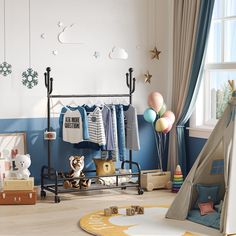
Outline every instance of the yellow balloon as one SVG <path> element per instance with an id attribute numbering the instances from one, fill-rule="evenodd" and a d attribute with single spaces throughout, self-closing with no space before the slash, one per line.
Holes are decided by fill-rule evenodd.
<path id="1" fill-rule="evenodd" d="M 166 120 L 168 119 L 162 118 L 160 118 L 156 121 L 155 128 L 157 132 L 161 132 L 168 128 L 169 124 L 170 123 Z"/>

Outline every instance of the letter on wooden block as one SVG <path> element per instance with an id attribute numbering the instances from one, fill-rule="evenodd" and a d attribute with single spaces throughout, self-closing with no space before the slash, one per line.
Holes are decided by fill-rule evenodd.
<path id="1" fill-rule="evenodd" d="M 129 216 L 135 215 L 135 209 L 133 208 L 127 208 L 126 211 L 126 215 Z"/>
<path id="2" fill-rule="evenodd" d="M 112 214 L 118 214 L 118 207 L 116 206 L 112 206 L 110 207 Z"/>
<path id="3" fill-rule="evenodd" d="M 139 207 L 137 213 L 138 214 L 144 214 L 144 207 Z"/>
<path id="4" fill-rule="evenodd" d="M 110 208 L 105 208 L 104 211 L 104 215 L 107 216 L 111 216 L 112 214 L 112 212 Z"/>
<path id="5" fill-rule="evenodd" d="M 136 211 L 134 212 L 138 212 L 138 210 L 140 206 L 138 205 L 132 205 L 131 208 L 132 208 Z"/>

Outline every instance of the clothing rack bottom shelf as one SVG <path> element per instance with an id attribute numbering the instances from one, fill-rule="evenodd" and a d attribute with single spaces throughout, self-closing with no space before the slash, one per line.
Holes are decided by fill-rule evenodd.
<path id="1" fill-rule="evenodd" d="M 95 170 L 84 172 L 86 179 L 90 179 L 92 183 L 90 187 L 86 188 L 73 188 L 65 189 L 63 186 L 63 182 L 66 180 L 77 180 L 82 179 L 82 177 L 74 178 L 67 178 L 63 177 L 59 172 L 52 168 L 48 168 L 47 166 L 43 166 L 41 170 L 41 191 L 40 195 L 43 200 L 46 196 L 46 190 L 54 194 L 54 199 L 55 203 L 59 203 L 60 199 L 59 194 L 61 193 L 65 193 L 80 192 L 100 190 L 113 189 L 121 189 L 123 190 L 129 188 L 137 188 L 139 196 L 145 192 L 141 187 L 141 170 L 139 164 L 135 162 L 123 161 L 121 164 L 121 169 L 124 169 L 124 165 L 127 164 L 136 166 L 137 172 L 128 173 L 124 174 L 116 174 L 104 176 L 90 175 L 85 175 L 93 172 L 97 172 Z M 97 184 L 96 181 L 108 177 L 115 177 L 116 180 L 114 184 L 108 185 Z M 138 181 L 132 182 L 119 183 L 119 178 L 123 177 L 137 178 Z"/>

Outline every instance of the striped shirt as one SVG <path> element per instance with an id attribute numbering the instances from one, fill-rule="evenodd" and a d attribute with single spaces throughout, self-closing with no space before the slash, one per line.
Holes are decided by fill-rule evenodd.
<path id="1" fill-rule="evenodd" d="M 90 137 L 89 141 L 96 143 L 98 143 L 100 146 L 105 145 L 106 145 L 106 140 L 104 128 L 101 109 L 100 111 L 99 107 L 96 107 L 94 111 L 88 114 L 88 123 L 89 137 Z"/>

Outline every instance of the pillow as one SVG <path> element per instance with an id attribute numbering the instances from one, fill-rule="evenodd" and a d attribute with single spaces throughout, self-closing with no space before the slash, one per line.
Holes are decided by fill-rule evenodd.
<path id="1" fill-rule="evenodd" d="M 109 175 L 113 175 L 115 172 L 115 165 L 113 161 L 111 160 L 95 159 L 94 160 L 96 167 L 96 173 L 98 176 Z"/>
<path id="2" fill-rule="evenodd" d="M 200 213 L 202 216 L 207 214 L 210 213 L 215 212 L 215 210 L 213 208 L 213 202 L 211 201 L 209 202 L 204 203 L 200 203 L 198 204 L 200 211 Z"/>
<path id="3" fill-rule="evenodd" d="M 214 205 L 218 203 L 218 199 L 219 185 L 207 185 L 197 184 L 196 187 L 198 194 L 198 198 L 195 205 L 195 208 L 198 208 L 198 204 L 201 203 L 205 203 L 211 201 L 213 202 L 213 206 Z"/>

